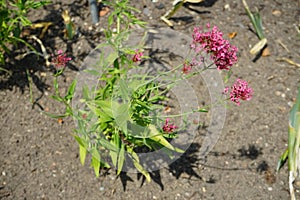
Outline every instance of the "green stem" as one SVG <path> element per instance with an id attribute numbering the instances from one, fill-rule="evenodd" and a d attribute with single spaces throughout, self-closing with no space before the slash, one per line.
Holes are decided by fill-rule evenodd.
<path id="1" fill-rule="evenodd" d="M 209 68 L 215 63 L 213 63 L 208 66 L 203 68 L 203 69 L 197 71 L 190 74 L 185 77 L 184 78 L 185 79 L 189 79 L 191 77 L 199 74 L 206 70 L 211 69 L 213 68 Z M 152 79 L 151 79 L 147 82 L 145 83 L 147 84 L 151 82 L 152 82 L 157 79 L 161 76 L 166 75 L 171 72 L 175 71 L 177 69 L 183 65 L 180 65 L 175 68 L 167 72 L 160 74 Z M 165 86 L 172 85 L 169 83 L 164 83 L 166 84 L 161 84 L 157 86 L 151 88 L 147 88 L 147 90 L 151 90 Z M 179 81 L 183 80 L 183 78 L 179 79 L 175 80 L 174 81 L 172 84 L 173 85 Z"/>
<path id="2" fill-rule="evenodd" d="M 155 116 L 158 118 L 172 118 L 185 116 L 191 114 L 198 112 L 208 112 L 208 109 L 211 107 L 220 103 L 223 103 L 229 99 L 231 98 L 227 98 L 225 99 L 220 99 L 214 103 L 203 107 L 198 109 L 193 110 L 188 112 L 177 114 L 165 116 L 161 115 L 162 116 Z"/>
<path id="3" fill-rule="evenodd" d="M 118 15 L 117 17 L 117 34 L 121 33 L 120 32 L 120 19 Z"/>
<path id="4" fill-rule="evenodd" d="M 70 111 L 71 112 L 72 112 L 72 108 L 69 103 L 65 98 L 61 96 L 58 85 L 58 77 L 60 76 L 55 76 L 54 83 L 55 86 L 56 84 L 55 90 L 56 96 L 60 98 L 66 107 L 66 110 Z M 66 113 L 63 115 L 67 116 L 72 114 L 71 113 Z"/>

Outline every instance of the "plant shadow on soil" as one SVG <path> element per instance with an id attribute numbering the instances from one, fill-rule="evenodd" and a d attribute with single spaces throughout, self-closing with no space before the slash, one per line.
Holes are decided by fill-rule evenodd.
<path id="1" fill-rule="evenodd" d="M 186 174 L 184 178 L 190 179 L 195 178 L 210 184 L 214 184 L 218 181 L 212 175 L 209 179 L 205 180 L 194 170 L 199 167 L 199 164 L 209 168 L 234 171 L 241 170 L 249 170 L 249 167 L 231 167 L 227 168 L 223 167 L 207 165 L 205 163 L 207 158 L 200 158 L 197 154 L 200 147 L 199 143 L 192 143 L 186 151 L 175 161 L 168 166 L 168 170 L 176 179 L 183 178 L 182 175 Z M 244 146 L 237 150 L 238 153 L 222 152 L 210 152 L 210 155 L 217 157 L 222 157 L 226 156 L 236 160 L 256 160 L 262 153 L 262 148 L 252 144 L 249 144 L 248 147 Z M 270 168 L 267 162 L 263 159 L 254 170 L 258 173 L 265 174 L 265 178 L 267 182 L 275 182 L 274 173 L 270 172 Z M 159 185 L 163 192 L 164 188 L 160 171 L 161 170 L 151 171 L 150 174 L 151 178 L 155 183 Z M 123 190 L 125 193 L 128 182 L 135 182 L 126 172 L 122 172 L 119 176 L 121 182 L 122 182 Z M 143 176 L 140 172 L 137 176 L 138 180 L 142 179 L 140 186 L 141 188 L 147 179 Z"/>
<path id="2" fill-rule="evenodd" d="M 179 179 L 182 174 L 187 174 L 189 179 L 193 178 L 193 177 L 197 179 L 202 180 L 202 179 L 194 169 L 197 168 L 197 163 L 198 163 L 200 159 L 197 155 L 198 150 L 200 146 L 198 143 L 192 143 L 186 151 L 175 161 L 169 165 L 168 166 L 168 171 L 177 179 Z M 152 181 L 153 181 L 160 186 L 161 190 L 164 190 L 164 186 L 162 180 L 161 173 L 160 175 L 160 170 L 156 170 L 149 173 L 151 177 Z M 134 182 L 134 180 L 129 176 L 128 176 L 126 172 L 122 172 L 119 176 L 123 186 L 123 190 L 126 191 L 127 183 L 130 182 Z M 140 187 L 142 187 L 147 179 L 140 173 L 138 173 L 137 178 L 138 180 L 142 179 L 141 182 Z"/>

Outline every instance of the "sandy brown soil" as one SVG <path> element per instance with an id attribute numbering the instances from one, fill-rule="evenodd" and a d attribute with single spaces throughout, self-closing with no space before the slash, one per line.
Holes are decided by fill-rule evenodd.
<path id="1" fill-rule="evenodd" d="M 217 144 L 207 157 L 206 162 L 197 160 L 197 151 L 201 145 L 195 141 L 186 153 L 179 160 L 167 167 L 152 173 L 153 182 L 145 183 L 142 177 L 132 174 L 123 173 L 118 178 L 112 170 L 97 178 L 88 163 L 84 167 L 80 164 L 78 156 L 78 145 L 71 135 L 75 125 L 72 119 L 66 119 L 61 123 L 42 114 L 42 109 L 57 112 L 63 108 L 49 97 L 53 94 L 53 70 L 45 66 L 44 60 L 31 55 L 23 59 L 10 59 L 5 67 L 12 70 L 12 74 L 1 73 L 0 80 L 0 122 L 0 153 L 0 199 L 126 199 L 207 199 L 289 199 L 287 166 L 276 175 L 275 170 L 279 156 L 287 146 L 288 114 L 300 83 L 300 68 L 277 59 L 286 57 L 300 64 L 300 38 L 296 29 L 300 22 L 299 0 L 268 0 L 248 1 L 250 8 L 258 7 L 261 14 L 271 56 L 261 57 L 254 62 L 254 56 L 249 53 L 250 48 L 259 40 L 251 28 L 251 24 L 240 1 L 220 0 L 207 2 L 184 7 L 173 17 L 174 30 L 189 35 L 191 34 L 194 26 L 204 26 L 208 22 L 219 27 L 226 36 L 232 32 L 237 32 L 237 36 L 230 41 L 239 48 L 239 62 L 234 68 L 233 78 L 241 78 L 249 81 L 254 91 L 254 96 L 251 101 L 243 103 L 240 107 L 232 106 L 227 110 L 226 122 Z M 73 58 L 61 81 L 61 86 L 64 91 L 74 78 L 84 59 L 103 37 L 102 29 L 106 19 L 101 17 L 99 25 L 92 30 L 88 29 L 92 24 L 87 1 L 55 1 L 51 4 L 38 11 L 28 13 L 33 22 L 50 21 L 54 23 L 42 40 L 50 54 L 59 48 L 67 51 Z M 148 27 L 167 27 L 159 18 L 171 5 L 171 1 L 159 0 L 154 3 L 148 0 L 130 2 L 143 12 L 138 16 L 148 22 Z M 69 10 L 80 33 L 79 37 L 71 41 L 64 40 L 62 31 L 63 23 L 60 13 L 64 8 Z M 30 101 L 29 85 L 25 69 L 29 69 L 33 83 L 34 106 Z M 300 198 L 299 190 L 296 197 Z"/>

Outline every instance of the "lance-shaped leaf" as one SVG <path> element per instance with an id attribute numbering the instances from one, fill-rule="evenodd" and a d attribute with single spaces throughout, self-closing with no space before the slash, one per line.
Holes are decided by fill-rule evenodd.
<path id="1" fill-rule="evenodd" d="M 183 153 L 184 151 L 171 145 L 163 136 L 162 133 L 160 133 L 154 125 L 150 124 L 148 128 L 149 128 L 150 132 L 149 133 L 149 139 L 150 139 L 169 149 L 180 153 Z"/>
<path id="2" fill-rule="evenodd" d="M 129 147 L 127 147 L 127 151 L 131 156 L 131 160 L 132 158 L 133 163 L 137 170 L 143 174 L 148 182 L 152 181 L 151 180 L 150 174 L 146 171 L 140 163 L 138 155 L 133 151 L 133 148 Z"/>
<path id="3" fill-rule="evenodd" d="M 100 160 L 100 155 L 97 149 L 95 148 L 94 147 L 91 151 L 92 156 L 92 160 L 91 164 L 94 169 L 94 171 L 96 175 L 96 177 L 99 177 L 101 163 Z"/>

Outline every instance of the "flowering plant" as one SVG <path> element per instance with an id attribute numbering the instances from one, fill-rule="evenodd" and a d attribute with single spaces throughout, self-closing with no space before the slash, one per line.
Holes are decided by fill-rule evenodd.
<path id="1" fill-rule="evenodd" d="M 189 122 L 179 127 L 177 118 L 200 112 L 208 112 L 208 107 L 202 108 L 194 108 L 188 112 L 167 115 L 165 103 L 171 98 L 167 97 L 172 89 L 180 80 L 184 80 L 201 73 L 206 70 L 222 70 L 229 71 L 237 59 L 237 48 L 222 37 L 222 33 L 215 27 L 210 30 L 204 30 L 200 27 L 194 28 L 193 39 L 190 48 L 192 59 L 186 58 L 180 64 L 169 69 L 153 73 L 153 68 L 148 71 L 143 62 L 151 58 L 151 51 L 147 51 L 144 40 L 138 45 L 131 46 L 127 44 L 130 33 L 126 28 L 123 32 L 118 26 L 116 34 L 107 34 L 107 40 L 101 46 L 102 52 L 95 68 L 86 70 L 89 76 L 96 75 L 98 82 L 94 82 L 94 86 L 84 85 L 80 91 L 80 101 L 72 105 L 71 100 L 78 97 L 76 93 L 76 80 L 72 83 L 67 93 L 64 97 L 59 93 L 57 81 L 55 81 L 56 94 L 54 98 L 66 105 L 66 112 L 61 116 L 71 116 L 76 120 L 77 126 L 74 136 L 79 144 L 80 160 L 83 165 L 87 154 L 91 154 L 91 163 L 98 177 L 100 169 L 114 167 L 119 175 L 122 170 L 134 167 L 145 176 L 148 181 L 151 179 L 147 167 L 140 157 L 139 153 L 163 150 L 164 154 L 173 157 L 175 152 L 183 154 L 184 150 L 174 145 L 171 141 L 183 134 Z M 240 106 L 240 100 L 250 100 L 253 94 L 252 90 L 244 80 L 238 80 L 231 88 L 225 88 L 224 94 L 229 93 L 231 101 Z M 57 77 L 63 73 L 64 67 L 70 59 L 60 52 L 52 59 L 58 68 Z M 207 53 L 211 62 L 207 65 Z"/>

